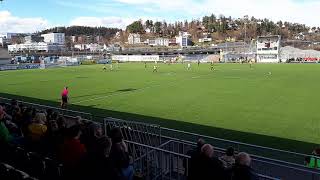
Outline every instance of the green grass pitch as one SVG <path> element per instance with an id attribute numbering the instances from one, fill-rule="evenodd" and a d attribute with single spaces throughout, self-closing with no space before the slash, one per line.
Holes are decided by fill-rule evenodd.
<path id="1" fill-rule="evenodd" d="M 210 64 L 201 64 L 199 68 L 196 64 L 192 64 L 191 70 L 187 71 L 186 64 L 160 64 L 157 74 L 152 72 L 153 64 L 148 64 L 147 70 L 142 63 L 122 63 L 113 71 L 108 70 L 104 72 L 101 65 L 83 66 L 40 70 L 0 71 L 0 92 L 2 96 L 16 97 L 48 104 L 58 105 L 62 88 L 68 85 L 70 92 L 70 108 L 83 110 L 106 116 L 116 116 L 129 119 L 140 118 L 156 124 L 173 128 L 235 140 L 280 148 L 306 152 L 320 142 L 320 115 L 319 110 L 320 102 L 319 84 L 320 65 L 316 64 L 254 64 L 251 70 L 248 64 L 215 64 L 215 71 L 210 71 Z"/>

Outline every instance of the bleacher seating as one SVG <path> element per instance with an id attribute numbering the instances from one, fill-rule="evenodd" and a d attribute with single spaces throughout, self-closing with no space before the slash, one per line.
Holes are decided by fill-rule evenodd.
<path id="1" fill-rule="evenodd" d="M 188 152 L 196 147 L 195 143 L 174 138 L 164 134 L 164 130 L 169 131 L 166 128 L 162 129 L 159 125 L 154 125 L 121 120 L 112 118 L 106 118 L 104 123 L 102 124 L 104 135 L 110 135 L 110 131 L 115 128 L 119 128 L 123 138 L 128 147 L 129 152 L 133 159 L 133 163 L 135 171 L 135 179 L 187 179 L 189 169 L 188 164 L 191 158 Z M 58 159 L 58 154 L 50 152 L 46 152 L 46 148 L 38 148 L 41 143 L 34 147 L 30 146 L 29 141 L 25 141 L 21 144 L 12 143 L 1 148 L 0 153 L 0 162 L 2 162 L 0 169 L 0 177 L 6 177 L 3 179 L 33 179 L 31 176 L 38 179 L 43 179 L 56 180 L 63 179 L 66 171 L 63 165 Z M 65 110 L 60 111 L 56 108 L 51 108 L 57 110 L 60 118 L 64 117 L 66 121 L 66 127 L 71 127 L 75 125 L 80 125 L 84 134 L 90 134 L 90 124 L 97 123 L 87 119 L 79 119 L 78 115 L 75 111 L 69 112 Z M 297 173 L 302 169 L 296 170 L 302 166 L 283 167 L 284 164 L 289 166 L 290 164 L 281 163 L 271 160 L 265 163 L 266 159 L 260 159 L 254 156 L 253 163 L 257 168 L 259 163 L 268 164 L 267 168 L 271 167 L 272 162 L 276 170 L 279 164 L 284 169 L 294 167 Z M 269 172 L 264 170 L 257 173 L 258 179 L 277 180 L 283 178 L 277 174 L 279 178 L 273 178 L 273 172 L 272 167 Z M 306 180 L 312 177 L 320 178 L 320 173 L 312 170 L 306 171 L 303 169 L 301 174 L 295 177 L 305 176 Z M 220 156 L 224 154 L 224 148 L 215 147 L 216 156 Z M 33 113 L 40 112 L 46 112 L 48 105 L 43 108 L 35 109 Z M 10 108 L 9 102 L 4 102 L 6 106 Z M 41 108 L 41 105 L 36 106 Z M 92 117 L 90 114 L 88 117 Z"/>
<path id="2" fill-rule="evenodd" d="M 10 146 L 3 147 L 0 156 L 0 161 L 9 164 L 18 169 L 38 179 L 60 179 L 62 176 L 61 172 L 62 168 L 62 164 L 48 157 L 45 157 L 35 152 L 31 152 L 21 147 L 13 145 L 8 145 Z"/>
<path id="3" fill-rule="evenodd" d="M 5 163 L 0 162 L 0 175 L 1 179 L 8 180 L 35 180 L 37 179 L 30 176 L 26 173 L 11 166 Z"/>

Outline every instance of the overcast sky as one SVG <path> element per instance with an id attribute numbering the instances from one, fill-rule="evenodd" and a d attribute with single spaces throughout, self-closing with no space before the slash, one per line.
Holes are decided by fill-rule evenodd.
<path id="1" fill-rule="evenodd" d="M 268 18 L 276 21 L 280 20 L 293 22 L 304 23 L 310 26 L 320 26 L 320 0 L 92 0 L 88 1 L 78 0 L 4 0 L 0 5 L 0 35 L 9 32 L 33 32 L 47 28 L 61 25 L 65 26 L 74 25 L 101 26 L 123 28 L 127 25 L 135 20 L 141 19 L 164 20 L 171 22 L 176 20 L 197 19 L 212 13 L 219 15 L 231 16 L 235 18 L 242 17 L 245 15 L 254 16 L 260 18 Z"/>

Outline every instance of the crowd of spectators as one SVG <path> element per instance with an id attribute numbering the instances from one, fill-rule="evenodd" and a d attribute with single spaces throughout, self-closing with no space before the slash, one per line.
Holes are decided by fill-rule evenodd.
<path id="1" fill-rule="evenodd" d="M 2 163 L 2 155 L 1 151 L 6 147 L 12 146 L 22 147 L 31 152 L 39 153 L 45 157 L 49 157 L 56 160 L 63 165 L 62 174 L 61 179 L 99 179 L 103 177 L 114 180 L 130 180 L 134 179 L 133 161 L 131 157 L 120 128 L 112 128 L 108 136 L 103 133 L 101 125 L 97 123 L 84 121 L 79 116 L 71 120 L 50 109 L 40 110 L 25 106 L 12 99 L 11 105 L 0 104 L 0 163 Z M 225 180 L 255 180 L 259 178 L 251 167 L 251 159 L 248 153 L 240 152 L 235 155 L 235 151 L 232 147 L 228 148 L 223 156 L 218 156 L 212 145 L 206 143 L 203 139 L 199 139 L 197 143 L 197 147 L 188 153 L 191 157 L 188 163 L 188 180 L 208 179 Z M 306 159 L 310 166 L 320 166 L 315 159 Z M 320 150 L 318 149 L 314 151 L 315 156 L 320 154 Z"/>
<path id="2" fill-rule="evenodd" d="M 44 110 L 39 110 L 25 106 L 12 99 L 11 105 L 0 104 L 0 142 L 1 150 L 6 147 L 13 146 L 22 147 L 28 150 L 57 160 L 63 165 L 63 179 L 99 179 L 99 177 L 107 177 L 108 179 L 133 180 L 133 173 L 132 160 L 129 154 L 127 146 L 123 139 L 123 137 L 119 128 L 113 128 L 108 138 L 104 134 L 100 125 L 93 122 L 82 121 L 80 117 L 72 121 L 74 123 L 69 123 L 69 119 L 50 109 Z"/>
<path id="3" fill-rule="evenodd" d="M 188 180 L 208 179 L 219 180 L 257 180 L 258 178 L 256 174 L 251 167 L 251 159 L 248 153 L 240 152 L 236 156 L 233 147 L 228 148 L 223 156 L 219 157 L 215 153 L 213 146 L 205 143 L 204 139 L 199 139 L 197 143 L 197 147 L 193 150 L 188 153 L 191 157 L 189 165 Z"/>

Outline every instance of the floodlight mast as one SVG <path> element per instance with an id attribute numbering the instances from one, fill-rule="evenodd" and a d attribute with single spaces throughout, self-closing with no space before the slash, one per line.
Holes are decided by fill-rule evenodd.
<path id="1" fill-rule="evenodd" d="M 244 17 L 244 21 L 245 35 L 244 42 L 246 42 L 247 38 L 247 27 L 248 17 L 249 19 L 248 15 L 245 15 Z"/>
<path id="2" fill-rule="evenodd" d="M 245 35 L 244 39 L 243 48 L 244 54 L 242 55 L 246 56 L 246 49 L 247 35 L 247 25 L 249 17 L 250 16 L 246 15 L 244 17 L 244 25 Z"/>

